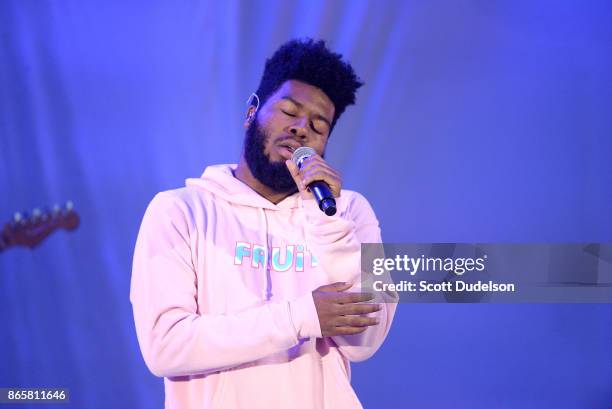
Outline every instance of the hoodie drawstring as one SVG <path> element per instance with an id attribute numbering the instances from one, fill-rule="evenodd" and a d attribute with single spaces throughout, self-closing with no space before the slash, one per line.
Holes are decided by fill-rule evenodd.
<path id="1" fill-rule="evenodd" d="M 264 227 L 262 230 L 263 238 L 262 243 L 265 243 L 265 251 L 264 249 L 266 255 L 265 260 L 265 284 L 262 289 L 262 299 L 265 301 L 269 301 L 271 294 L 271 290 L 270 261 L 271 256 L 270 251 L 271 247 L 271 243 L 269 243 L 268 226 L 269 228 L 267 218 L 265 213 L 265 209 L 260 207 L 258 209 L 262 219 L 262 223 Z"/>

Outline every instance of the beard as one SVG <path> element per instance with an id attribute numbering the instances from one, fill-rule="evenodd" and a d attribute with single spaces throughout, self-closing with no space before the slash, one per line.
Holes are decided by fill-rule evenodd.
<path id="1" fill-rule="evenodd" d="M 269 155 L 265 153 L 265 143 L 270 139 L 270 135 L 261 128 L 256 116 L 249 126 L 246 132 L 245 145 L 245 158 L 250 171 L 257 180 L 274 191 L 280 193 L 289 193 L 298 190 L 295 182 L 284 161 L 271 161 Z"/>

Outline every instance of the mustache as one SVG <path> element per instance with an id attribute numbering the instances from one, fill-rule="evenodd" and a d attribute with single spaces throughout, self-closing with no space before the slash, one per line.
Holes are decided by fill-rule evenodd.
<path id="1" fill-rule="evenodd" d="M 286 136 L 281 136 L 276 139 L 275 142 L 277 143 L 281 143 L 287 141 L 292 141 L 299 145 L 300 146 L 305 146 L 303 142 L 302 142 L 297 138 L 293 136 L 289 135 L 284 135 Z"/>
<path id="2" fill-rule="evenodd" d="M 300 139 L 290 135 L 284 135 L 286 136 L 281 136 L 276 139 L 274 143 L 279 144 L 290 140 L 295 142 L 301 147 L 308 146 L 302 141 Z M 320 156 L 322 157 L 320 158 L 325 158 L 325 152 L 323 152 Z"/>

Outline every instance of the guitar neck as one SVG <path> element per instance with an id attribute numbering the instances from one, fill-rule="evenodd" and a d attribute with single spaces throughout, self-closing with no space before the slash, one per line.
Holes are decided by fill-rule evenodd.
<path id="1" fill-rule="evenodd" d="M 0 233 L 0 253 L 10 247 L 19 246 L 33 248 L 40 244 L 43 240 L 56 230 L 63 229 L 70 231 L 76 229 L 80 223 L 80 219 L 77 213 L 73 211 L 71 201 L 64 209 L 60 209 L 58 205 L 53 211 L 40 212 L 37 208 L 32 217 L 24 217 L 19 213 L 16 214 L 14 220 L 6 224 Z"/>

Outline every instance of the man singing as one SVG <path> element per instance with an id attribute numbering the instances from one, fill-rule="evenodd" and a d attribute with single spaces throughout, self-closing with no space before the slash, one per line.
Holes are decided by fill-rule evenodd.
<path id="1" fill-rule="evenodd" d="M 360 243 L 381 241 L 379 224 L 367 200 L 358 193 L 341 189 L 341 175 L 323 158 L 330 134 L 346 107 L 355 103 L 355 92 L 362 84 L 349 64 L 328 49 L 323 41 L 293 40 L 280 47 L 266 63 L 262 78 L 246 112 L 244 148 L 238 164 L 209 166 L 200 178 L 186 180 L 186 187 L 157 194 L 146 209 L 135 248 L 130 294 L 139 344 L 146 363 L 153 374 L 165 378 L 166 408 L 281 409 L 298 408 L 362 408 L 351 386 L 349 361 L 362 361 L 373 355 L 382 343 L 391 326 L 396 304 L 372 301 L 372 295 L 360 293 Z M 331 217 L 321 211 L 308 186 L 314 181 L 326 182 L 337 203 L 337 213 Z M 290 160 L 295 149 L 310 146 L 317 153 L 307 158 L 299 168 Z"/>

